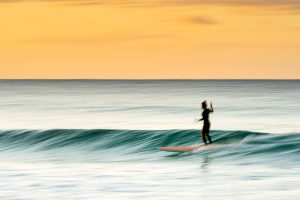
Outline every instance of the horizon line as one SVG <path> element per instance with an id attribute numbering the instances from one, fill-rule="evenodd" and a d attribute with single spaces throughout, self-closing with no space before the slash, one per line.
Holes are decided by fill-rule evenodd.
<path id="1" fill-rule="evenodd" d="M 17 80 L 23 81 L 27 81 L 25 80 L 32 81 L 36 81 L 51 80 L 55 81 L 55 80 L 59 81 L 60 80 L 71 80 L 69 81 L 76 80 L 80 80 L 85 81 L 83 80 L 90 81 L 88 80 L 94 81 L 92 80 L 107 81 L 300 81 L 300 77 L 299 79 L 291 78 L 293 79 L 283 78 L 248 78 L 244 79 L 238 78 L 222 78 L 218 79 L 214 78 L 210 79 L 204 79 L 198 78 L 200 79 L 192 78 L 187 79 L 181 78 L 157 78 L 159 79 L 153 78 L 144 78 L 146 79 L 140 78 L 135 78 L 137 79 L 129 78 L 0 78 L 0 81 L 10 80 L 14 80 L 19 81 Z"/>

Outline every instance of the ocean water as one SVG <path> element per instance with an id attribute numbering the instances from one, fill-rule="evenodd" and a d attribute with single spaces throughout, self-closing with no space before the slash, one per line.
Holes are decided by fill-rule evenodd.
<path id="1" fill-rule="evenodd" d="M 172 81 L 68 80 L 0 80 L 0 199 L 122 199 L 208 199 L 253 200 L 251 199 L 300 200 L 300 81 L 226 80 Z M 212 128 L 211 135 L 217 147 L 184 153 L 176 153 L 160 151 L 159 146 L 178 146 L 201 145 L 200 135 L 201 123 L 196 122 L 201 115 L 201 102 L 205 100 L 213 102 L 215 111 L 211 116 Z"/>

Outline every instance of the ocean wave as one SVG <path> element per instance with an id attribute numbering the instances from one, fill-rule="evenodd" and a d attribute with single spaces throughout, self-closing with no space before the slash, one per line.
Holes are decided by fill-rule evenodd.
<path id="1" fill-rule="evenodd" d="M 45 159 L 58 158 L 67 159 L 118 160 L 153 159 L 164 159 L 173 153 L 159 151 L 159 147 L 168 146 L 181 146 L 200 145 L 201 142 L 199 130 L 109 130 L 97 129 L 93 130 L 63 129 L 54 129 L 52 130 L 4 130 L 0 131 L 0 154 L 5 154 L 14 153 L 14 155 L 21 152 L 24 155 L 30 156 L 38 154 Z M 220 144 L 218 148 L 212 148 L 187 154 L 190 156 L 208 155 L 219 159 L 242 158 L 259 158 L 263 159 L 276 157 L 281 160 L 290 159 L 299 159 L 300 147 L 300 133 L 276 134 L 242 131 L 212 131 L 211 135 L 215 144 Z"/>

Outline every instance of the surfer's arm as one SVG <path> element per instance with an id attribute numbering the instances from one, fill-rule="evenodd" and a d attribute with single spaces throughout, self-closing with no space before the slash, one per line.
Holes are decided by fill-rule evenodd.
<path id="1" fill-rule="evenodd" d="M 203 121 L 205 119 L 202 118 L 197 121 Z"/>
<path id="2" fill-rule="evenodd" d="M 210 112 L 213 113 L 214 111 L 214 109 L 211 101 L 210 105 L 211 109 L 210 107 Z"/>

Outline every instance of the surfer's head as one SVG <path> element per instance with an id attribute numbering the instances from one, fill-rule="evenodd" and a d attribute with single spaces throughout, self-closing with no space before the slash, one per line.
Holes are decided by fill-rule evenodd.
<path id="1" fill-rule="evenodd" d="M 208 102 L 204 101 L 202 103 L 202 108 L 205 109 L 207 108 L 207 103 Z"/>

